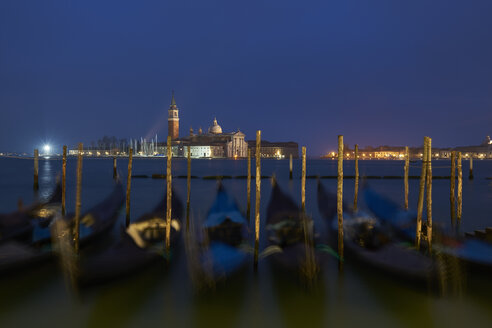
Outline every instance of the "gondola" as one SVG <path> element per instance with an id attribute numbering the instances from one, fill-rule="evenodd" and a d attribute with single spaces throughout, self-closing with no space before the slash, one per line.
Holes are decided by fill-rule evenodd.
<path id="1" fill-rule="evenodd" d="M 315 252 L 314 228 L 312 219 L 305 215 L 294 201 L 282 191 L 274 178 L 272 180 L 272 191 L 270 200 L 267 207 L 266 223 L 266 227 L 268 242 L 268 247 L 272 252 L 271 258 L 274 265 L 297 274 L 301 274 L 302 278 L 314 279 L 317 273 L 317 261 Z"/>
<path id="2" fill-rule="evenodd" d="M 52 225 L 56 223 L 53 221 L 49 224 L 42 224 L 39 220 L 33 224 L 30 238 L 28 243 L 11 240 L 0 245 L 0 273 L 9 272 L 32 266 L 52 258 L 54 254 L 52 250 Z M 118 217 L 118 213 L 125 200 L 125 196 L 121 185 L 119 182 L 107 198 L 81 215 L 80 224 L 80 246 L 82 247 L 92 240 L 100 236 L 109 230 L 113 225 Z M 65 217 L 59 217 L 60 220 L 64 220 L 67 227 L 73 227 L 74 219 L 74 215 L 69 215 Z"/>
<path id="3" fill-rule="evenodd" d="M 346 259 L 355 259 L 371 267 L 393 275 L 399 278 L 403 278 L 411 280 L 429 280 L 435 273 L 435 268 L 432 260 L 422 254 L 407 246 L 400 240 L 391 235 L 391 232 L 384 228 L 376 218 L 362 211 L 355 212 L 345 205 L 343 211 L 344 248 L 347 254 Z M 334 248 L 338 237 L 337 202 L 336 195 L 326 191 L 322 184 L 318 180 L 318 206 L 320 212 L 328 222 L 329 229 L 331 238 L 334 242 Z"/>
<path id="4" fill-rule="evenodd" d="M 7 214 L 0 214 L 0 243 L 2 243 L 10 240 L 29 241 L 33 230 L 36 225 L 47 226 L 54 217 L 56 212 L 60 210 L 62 194 L 61 185 L 57 183 L 56 187 L 47 199 L 35 203 L 25 208 L 22 208 L 17 211 Z"/>
<path id="5" fill-rule="evenodd" d="M 191 251 L 192 247 L 188 247 L 188 258 L 195 295 L 194 300 L 194 306 L 192 311 L 194 320 L 191 326 L 200 327 L 210 326 L 210 318 L 216 318 L 220 326 L 227 327 L 235 325 L 238 321 L 244 305 L 244 301 L 249 284 L 248 265 L 253 266 L 251 247 L 248 243 L 248 222 L 240 211 L 236 202 L 219 182 L 216 198 L 209 210 L 205 219 L 201 225 L 201 234 L 196 245 L 195 252 Z"/>
<path id="6" fill-rule="evenodd" d="M 246 261 L 250 253 L 247 252 L 248 232 L 248 222 L 241 213 L 234 199 L 227 194 L 222 184 L 219 184 L 216 198 L 202 226 L 204 234 L 203 243 L 201 246 L 200 264 L 202 271 L 208 279 L 216 282 L 222 280 L 239 271 L 245 267 Z"/>
<path id="7" fill-rule="evenodd" d="M 474 268 L 488 271 L 492 270 L 492 244 L 486 242 L 475 238 L 468 239 L 466 238 L 456 238 L 442 233 L 436 243 L 433 243 L 433 250 L 440 253 L 458 258 Z M 408 241 L 414 243 L 416 236 L 416 221 L 417 213 L 414 211 L 405 211 L 394 202 L 377 193 L 367 186 L 364 190 L 364 195 L 368 208 L 379 218 L 391 226 L 397 233 Z M 425 248 L 425 242 L 421 245 Z M 423 226 L 422 231 L 426 231 Z"/>
<path id="8" fill-rule="evenodd" d="M 280 314 L 284 320 L 284 326 L 294 326 L 321 327 L 325 325 L 326 291 L 323 276 L 320 272 L 323 262 L 328 258 L 314 251 L 319 240 L 315 234 L 313 220 L 305 214 L 292 198 L 282 191 L 276 180 L 272 178 L 272 190 L 269 202 L 267 206 L 266 221 L 267 248 L 262 253 L 270 254 L 267 258 L 272 274 L 272 283 Z M 299 308 L 303 308 L 303 314 L 299 315 Z"/>
<path id="9" fill-rule="evenodd" d="M 181 230 L 181 219 L 183 215 L 183 207 L 181 201 L 173 190 L 171 199 L 172 201 L 172 215 L 170 239 L 170 249 L 168 253 L 165 249 L 166 213 L 167 202 L 166 197 L 150 212 L 143 215 L 129 225 L 121 234 L 121 238 L 115 243 L 102 252 L 93 256 L 88 257 L 82 261 L 78 281 L 81 286 L 85 286 L 100 283 L 130 275 L 154 263 L 161 261 L 167 263 L 175 254 Z"/>
<path id="10" fill-rule="evenodd" d="M 475 230 L 472 232 L 465 232 L 465 237 L 468 238 L 473 239 L 477 239 L 488 243 L 492 243 L 492 227 L 488 227 L 482 230 Z"/>

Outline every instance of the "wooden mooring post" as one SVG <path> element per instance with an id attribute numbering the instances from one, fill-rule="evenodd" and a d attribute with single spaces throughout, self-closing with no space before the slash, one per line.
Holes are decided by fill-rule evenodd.
<path id="1" fill-rule="evenodd" d="M 39 170 L 39 153 L 38 149 L 34 149 L 34 177 L 33 188 L 34 190 L 38 190 L 39 188 L 38 178 Z"/>
<path id="2" fill-rule="evenodd" d="M 432 250 L 432 148 L 431 146 L 432 140 L 429 136 L 427 139 L 427 163 L 426 178 L 427 200 L 426 204 L 427 210 L 427 236 L 428 248 L 430 254 Z"/>
<path id="3" fill-rule="evenodd" d="M 260 207 L 261 185 L 261 132 L 259 129 L 256 134 L 256 152 L 255 156 L 256 168 L 256 190 L 255 213 L 255 236 L 254 259 L 254 267 L 256 271 L 258 264 L 259 241 L 260 231 Z"/>
<path id="4" fill-rule="evenodd" d="M 408 210 L 409 206 L 408 198 L 409 190 L 409 183 L 408 179 L 409 175 L 409 149 L 407 145 L 405 148 L 405 155 L 404 174 L 404 206 L 405 210 Z"/>
<path id="5" fill-rule="evenodd" d="M 62 167 L 62 202 L 61 207 L 63 217 L 66 213 L 66 175 L 67 155 L 67 147 L 65 144 L 63 147 Z"/>
<path id="6" fill-rule="evenodd" d="M 80 220 L 81 199 L 82 179 L 82 174 L 83 144 L 79 142 L 78 147 L 78 155 L 77 168 L 76 191 L 75 213 L 74 226 L 74 250 L 75 254 L 79 255 L 79 242 Z"/>
<path id="7" fill-rule="evenodd" d="M 116 179 L 117 177 L 117 159 L 115 155 L 113 158 L 113 179 Z"/>
<path id="8" fill-rule="evenodd" d="M 357 211 L 358 201 L 359 178 L 358 156 L 358 144 L 356 144 L 355 147 L 354 155 L 355 159 L 355 174 L 354 193 L 354 211 Z"/>
<path id="9" fill-rule="evenodd" d="M 451 154 L 451 164 L 450 185 L 450 210 L 451 220 L 452 224 L 454 224 L 456 204 L 455 203 L 455 199 L 456 169 L 456 151 L 452 151 Z"/>
<path id="10" fill-rule="evenodd" d="M 471 154 L 469 161 L 469 180 L 470 180 L 474 179 L 473 170 L 473 158 Z"/>
<path id="11" fill-rule="evenodd" d="M 289 179 L 293 180 L 293 157 L 291 153 L 289 156 Z"/>
<path id="12" fill-rule="evenodd" d="M 127 176 L 127 180 L 126 201 L 126 226 L 128 227 L 130 223 L 130 205 L 131 185 L 132 167 L 133 149 L 129 147 L 128 169 Z"/>
<path id="13" fill-rule="evenodd" d="M 301 183 L 301 218 L 303 223 L 304 239 L 305 255 L 305 259 L 304 268 L 300 271 L 304 273 L 304 277 L 308 280 L 305 281 L 309 284 L 308 286 L 312 287 L 312 281 L 315 277 L 316 273 L 316 269 L 314 257 L 313 237 L 312 230 L 312 226 L 310 226 L 308 217 L 306 214 L 306 199 L 305 195 L 306 191 L 306 173 L 307 169 L 306 160 L 306 148 L 304 145 L 302 148 L 302 160 Z"/>
<path id="14" fill-rule="evenodd" d="M 457 192 L 457 219 L 461 221 L 462 213 L 462 156 L 461 152 L 457 152 L 457 171 L 458 175 Z"/>
<path id="15" fill-rule="evenodd" d="M 304 145 L 302 148 L 302 166 L 301 185 L 301 207 L 303 214 L 305 211 L 305 196 L 306 176 L 306 148 Z"/>
<path id="16" fill-rule="evenodd" d="M 343 265 L 344 252 L 343 243 L 343 181 L 343 162 L 344 152 L 343 135 L 338 135 L 338 169 L 337 192 L 337 205 L 338 227 L 338 253 L 340 261 L 339 262 L 339 268 L 341 269 Z"/>
<path id="17" fill-rule="evenodd" d="M 187 232 L 189 229 L 189 218 L 190 204 L 191 184 L 191 148 L 192 147 L 188 146 L 187 161 L 187 195 L 186 216 L 186 226 Z"/>
<path id="18" fill-rule="evenodd" d="M 167 199 L 166 214 L 166 225 L 165 242 L 166 252 L 169 253 L 170 247 L 171 222 L 172 210 L 172 173 L 171 169 L 172 151 L 171 136 L 168 136 L 167 141 L 167 157 L 166 178 L 166 182 L 167 190 L 166 195 Z"/>
<path id="19" fill-rule="evenodd" d="M 187 161 L 187 207 L 189 207 L 190 201 L 191 183 L 191 148 L 192 147 L 188 146 Z"/>
<path id="20" fill-rule="evenodd" d="M 419 195 L 417 209 L 416 235 L 416 242 L 415 240 L 417 250 L 421 249 L 420 248 L 421 235 L 422 219 L 424 199 L 425 188 L 427 168 L 426 161 L 427 161 L 428 141 L 427 142 L 428 137 L 424 137 L 423 151 L 422 162 L 422 167 L 420 180 L 419 191 Z"/>
<path id="21" fill-rule="evenodd" d="M 247 165 L 247 215 L 246 213 L 248 222 L 250 222 L 251 199 L 251 149 L 248 148 Z"/>

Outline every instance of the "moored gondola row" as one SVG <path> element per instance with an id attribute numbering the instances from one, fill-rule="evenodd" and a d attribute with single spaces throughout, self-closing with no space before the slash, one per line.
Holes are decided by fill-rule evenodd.
<path id="1" fill-rule="evenodd" d="M 215 286 L 216 282 L 226 281 L 249 266 L 257 270 L 258 262 L 272 262 L 272 269 L 282 275 L 286 272 L 313 288 L 322 276 L 320 272 L 326 264 L 327 253 L 337 259 L 342 273 L 344 261 L 357 261 L 371 268 L 401 279 L 432 282 L 439 280 L 443 256 L 459 259 L 471 267 L 490 270 L 492 266 L 492 244 L 476 238 L 460 239 L 431 227 L 432 223 L 428 205 L 428 229 L 421 229 L 421 215 L 401 208 L 372 190 L 366 183 L 362 193 L 370 213 L 359 208 L 357 199 L 358 189 L 357 181 L 353 208 L 343 202 L 343 156 L 338 157 L 338 182 L 336 195 L 328 192 L 318 178 L 318 209 L 327 224 L 328 240 L 321 240 L 313 220 L 305 210 L 306 148 L 302 149 L 302 173 L 301 206 L 282 190 L 274 175 L 271 180 L 271 194 L 266 211 L 265 225 L 267 244 L 265 249 L 259 250 L 261 171 L 260 161 L 256 160 L 256 182 L 255 221 L 249 222 L 250 178 L 247 182 L 248 206 L 246 218 L 219 180 L 216 198 L 197 234 L 190 227 L 190 156 L 188 160 L 188 176 L 186 210 L 186 221 L 183 203 L 174 190 L 172 182 L 170 137 L 168 147 L 165 196 L 153 210 L 130 222 L 130 189 L 132 164 L 130 151 L 126 200 L 126 224 L 117 238 L 108 238 L 109 243 L 94 246 L 97 251 L 79 254 L 78 245 L 84 246 L 111 231 L 117 221 L 125 196 L 118 177 L 110 196 L 80 216 L 81 162 L 82 158 L 80 149 L 77 170 L 77 198 L 75 215 L 62 215 L 59 207 L 64 197 L 64 183 L 57 187 L 49 199 L 12 214 L 0 216 L 0 272 L 13 271 L 48 260 L 57 253 L 62 261 L 62 267 L 74 286 L 84 286 L 116 280 L 154 265 L 171 266 L 182 247 L 181 236 L 186 233 L 184 240 L 191 277 L 201 286 Z M 411 245 L 417 236 L 427 240 L 428 247 L 421 250 Z M 432 177 L 429 160 L 423 168 L 422 177 Z M 259 148 L 260 132 L 258 130 L 256 159 L 260 158 Z M 343 153 L 343 136 L 339 136 L 339 153 Z M 422 192 L 418 200 L 420 213 L 423 200 Z M 432 240 L 437 240 L 431 249 Z"/>
<path id="2" fill-rule="evenodd" d="M 492 270 L 492 244 L 476 238 L 460 239 L 437 229 L 433 232 L 439 235 L 430 253 L 426 248 L 420 251 L 410 244 L 415 238 L 415 212 L 406 211 L 377 193 L 366 185 L 362 193 L 369 212 L 360 209 L 356 212 L 349 205 L 344 204 L 343 240 L 346 251 L 345 262 L 357 261 L 370 268 L 397 278 L 421 282 L 433 282 L 438 280 L 440 267 L 439 256 L 447 256 L 458 259 L 471 269 Z M 167 267 L 172 265 L 182 246 L 181 237 L 185 232 L 183 225 L 184 211 L 183 203 L 173 190 L 171 200 L 172 212 L 170 250 L 165 248 L 166 212 L 166 197 L 150 212 L 141 216 L 121 231 L 120 235 L 108 245 L 101 246 L 95 251 L 85 254 L 82 248 L 110 231 L 117 221 L 125 196 L 121 184 L 116 182 L 113 190 L 107 198 L 81 215 L 80 240 L 82 251 L 80 257 L 75 256 L 78 268 L 74 277 L 77 287 L 112 281 L 139 271 L 158 263 Z M 337 258 L 337 196 L 331 193 L 318 181 L 318 210 L 327 223 L 329 237 L 327 241 L 320 238 L 313 221 L 288 194 L 283 191 L 277 181 L 273 177 L 271 195 L 267 206 L 265 227 L 267 243 L 266 248 L 260 251 L 259 265 L 269 262 L 273 271 L 282 275 L 288 272 L 301 281 L 313 282 L 322 279 L 319 272 L 327 265 L 324 260 L 327 252 Z M 227 280 L 253 266 L 253 236 L 249 223 L 223 185 L 219 183 L 216 198 L 197 234 L 190 239 L 195 244 L 196 256 L 189 256 L 195 263 L 189 267 L 197 271 L 201 280 L 216 283 Z M 60 212 L 60 189 L 58 185 L 49 199 L 12 214 L 0 216 L 1 239 L 0 244 L 0 273 L 24 269 L 49 260 L 61 251 L 57 244 L 61 238 L 60 234 L 70 234 L 73 228 L 73 215 L 62 216 Z M 56 230 L 52 227 L 56 221 L 62 221 L 69 231 Z"/>

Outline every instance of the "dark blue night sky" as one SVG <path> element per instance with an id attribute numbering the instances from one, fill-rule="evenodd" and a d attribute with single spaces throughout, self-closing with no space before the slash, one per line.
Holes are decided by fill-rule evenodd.
<path id="1" fill-rule="evenodd" d="M 104 135 L 133 138 L 158 134 L 161 142 L 167 134 L 166 116 L 173 88 L 180 111 L 180 135 L 187 135 L 190 127 L 206 129 L 216 116 L 225 131 L 240 129 L 252 140 L 257 129 L 261 129 L 264 139 L 272 141 L 296 141 L 308 147 L 308 154 L 314 156 L 336 148 L 337 134 L 344 134 L 346 143 L 365 145 L 420 145 L 425 134 L 433 137 L 433 146 L 449 146 L 479 144 L 486 135 L 492 134 L 492 1 L 415 0 L 411 1 L 293 1 L 287 0 L 249 1 L 175 1 L 1 0 L 0 5 L 0 151 L 30 151 L 47 140 L 59 147 L 98 139 Z"/>

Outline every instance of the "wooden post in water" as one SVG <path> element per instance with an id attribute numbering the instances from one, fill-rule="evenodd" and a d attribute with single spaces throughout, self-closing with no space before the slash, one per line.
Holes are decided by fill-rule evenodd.
<path id="1" fill-rule="evenodd" d="M 255 237 L 254 260 L 254 267 L 256 271 L 258 263 L 259 240 L 260 230 L 260 204 L 261 182 L 261 132 L 259 129 L 256 134 L 256 152 L 255 156 L 256 168 L 256 190 L 255 213 Z"/>
<path id="2" fill-rule="evenodd" d="M 186 216 L 186 230 L 188 233 L 190 224 L 189 219 L 190 204 L 191 184 L 191 147 L 192 146 L 188 145 L 187 162 L 187 195 Z"/>
<path id="3" fill-rule="evenodd" d="M 247 167 L 247 219 L 249 223 L 250 221 L 251 199 L 251 150 L 252 149 L 248 148 Z"/>
<path id="4" fill-rule="evenodd" d="M 306 189 L 306 148 L 304 145 L 302 148 L 302 160 L 301 183 L 301 212 L 300 216 L 303 223 L 304 238 L 305 256 L 305 260 L 304 267 L 301 271 L 309 284 L 311 284 L 315 276 L 316 272 L 314 261 L 314 251 L 312 243 L 312 231 L 305 210 L 306 209 L 305 204 L 306 199 L 305 195 Z"/>
<path id="5" fill-rule="evenodd" d="M 453 223 L 456 216 L 455 211 L 456 207 L 455 198 L 455 194 L 456 174 L 456 152 L 452 150 L 451 155 L 451 172 L 450 181 L 449 201 L 451 204 L 451 223 Z"/>
<path id="6" fill-rule="evenodd" d="M 189 207 L 190 202 L 191 184 L 191 148 L 192 147 L 188 146 L 187 161 L 187 207 Z"/>
<path id="7" fill-rule="evenodd" d="M 429 137 L 427 140 L 427 163 L 426 178 L 427 200 L 426 204 L 427 210 L 427 232 L 428 249 L 430 254 L 432 250 L 431 244 L 432 246 L 432 151 L 431 145 L 432 139 Z"/>
<path id="8" fill-rule="evenodd" d="M 469 170 L 469 180 L 472 180 L 474 178 L 473 171 L 473 157 L 471 154 L 469 162 L 470 163 Z"/>
<path id="9" fill-rule="evenodd" d="M 340 267 L 341 269 L 344 256 L 343 241 L 343 180 L 343 160 L 344 154 L 343 135 L 338 135 L 338 169 L 337 192 L 337 204 L 338 226 L 338 252 L 340 260 Z"/>
<path id="10" fill-rule="evenodd" d="M 427 141 L 428 137 L 424 137 L 423 151 L 422 162 L 422 167 L 420 181 L 419 190 L 419 194 L 417 210 L 416 236 L 416 247 L 418 251 L 420 248 L 421 233 L 422 221 L 424 198 L 426 178 L 427 168 L 426 162 L 427 160 L 427 152 L 428 150 L 427 145 Z"/>
<path id="11" fill-rule="evenodd" d="M 458 175 L 457 196 L 457 219 L 461 221 L 462 213 L 462 156 L 461 152 L 457 152 L 457 170 Z"/>
<path id="12" fill-rule="evenodd" d="M 359 180 L 359 176 L 358 157 L 358 144 L 356 144 L 355 147 L 355 155 L 354 153 L 355 159 L 355 174 L 354 193 L 354 211 L 357 211 L 358 198 Z"/>
<path id="13" fill-rule="evenodd" d="M 75 254 L 79 254 L 79 239 L 80 219 L 81 199 L 82 177 L 82 162 L 83 154 L 82 156 L 83 148 L 83 144 L 79 142 L 78 147 L 78 157 L 77 168 L 76 199 L 75 208 L 74 231 L 74 248 Z"/>
<path id="14" fill-rule="evenodd" d="M 292 181 L 293 175 L 293 157 L 291 153 L 289 156 L 289 179 L 291 179 Z"/>
<path id="15" fill-rule="evenodd" d="M 130 223 L 130 205 L 131 185 L 132 166 L 133 148 L 129 148 L 128 170 L 127 179 L 126 203 L 126 226 L 128 227 Z"/>
<path id="16" fill-rule="evenodd" d="M 171 221 L 172 209 L 172 173 L 171 169 L 172 151 L 171 136 L 168 136 L 167 141 L 167 165 L 166 174 L 167 190 L 166 197 L 167 195 L 166 218 L 166 234 L 165 243 L 166 251 L 169 252 L 170 248 Z"/>
<path id="17" fill-rule="evenodd" d="M 117 177 L 117 160 L 115 155 L 113 158 L 113 179 L 116 179 Z"/>
<path id="18" fill-rule="evenodd" d="M 39 188 L 38 180 L 39 166 L 39 154 L 38 149 L 34 149 L 34 179 L 33 188 L 34 190 L 38 190 Z"/>
<path id="19" fill-rule="evenodd" d="M 61 206 L 62 210 L 63 217 L 66 213 L 66 174 L 67 154 L 67 147 L 65 144 L 63 147 L 62 167 L 62 202 Z"/>
<path id="20" fill-rule="evenodd" d="M 306 175 L 306 148 L 304 145 L 302 148 L 302 166 L 301 185 L 301 207 L 303 214 L 305 210 L 305 195 Z"/>
<path id="21" fill-rule="evenodd" d="M 452 224 L 454 224 L 455 214 L 455 207 L 456 209 L 455 200 L 455 186 L 456 180 L 455 182 L 456 176 L 456 151 L 452 151 L 451 154 L 451 165 L 450 186 L 450 207 L 451 218 Z"/>
<path id="22" fill-rule="evenodd" d="M 409 149 L 407 145 L 405 148 L 405 155 L 404 174 L 404 206 L 405 210 L 408 210 L 409 206 L 408 198 L 409 190 L 409 183 L 408 179 L 409 173 Z"/>

